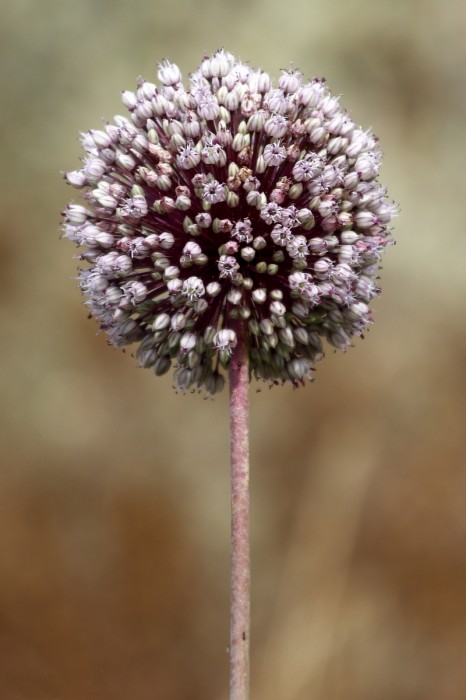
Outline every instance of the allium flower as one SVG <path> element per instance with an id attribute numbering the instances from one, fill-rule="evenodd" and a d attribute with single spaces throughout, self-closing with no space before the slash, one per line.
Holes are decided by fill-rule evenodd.
<path id="1" fill-rule="evenodd" d="M 85 249 L 79 257 L 90 265 L 80 272 L 80 284 L 90 310 L 116 347 L 139 343 L 136 354 L 141 365 L 161 376 L 174 364 L 177 388 L 202 388 L 213 394 L 224 386 L 221 368 L 227 368 L 237 340 L 238 323 L 244 323 L 251 372 L 260 379 L 298 384 L 311 377 L 312 365 L 323 356 L 322 339 L 342 350 L 371 323 L 370 301 L 379 291 L 376 283 L 381 253 L 391 241 L 389 224 L 397 208 L 387 200 L 385 189 L 377 180 L 381 157 L 375 135 L 356 126 L 320 78 L 305 82 L 298 70 L 283 71 L 276 88 L 265 72 L 251 69 L 223 50 L 204 60 L 185 89 L 177 66 L 166 61 L 158 69 L 159 87 L 141 79 L 135 92 L 123 92 L 122 99 L 130 117 L 115 116 L 114 122 L 82 136 L 85 155 L 82 168 L 64 175 L 73 187 L 83 188 L 86 206 L 71 203 L 64 213 L 64 235 Z"/>

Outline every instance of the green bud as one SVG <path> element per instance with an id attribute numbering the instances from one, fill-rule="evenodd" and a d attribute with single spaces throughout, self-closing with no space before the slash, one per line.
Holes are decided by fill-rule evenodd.
<path id="1" fill-rule="evenodd" d="M 156 316 L 153 322 L 152 327 L 154 331 L 160 331 L 165 329 L 169 327 L 170 323 L 170 318 L 169 314 L 165 313 L 161 313 Z"/>
<path id="2" fill-rule="evenodd" d="M 133 185 L 131 189 L 131 196 L 133 197 L 137 196 L 141 196 L 145 197 L 145 193 L 143 188 L 141 186 L 137 185 Z"/>
<path id="3" fill-rule="evenodd" d="M 290 189 L 288 192 L 288 197 L 293 200 L 294 200 L 298 199 L 301 195 L 303 191 L 303 187 L 302 183 L 295 183 Z"/>
<path id="4" fill-rule="evenodd" d="M 268 336 L 273 334 L 274 330 L 273 331 L 273 326 L 269 318 L 265 318 L 261 320 L 259 325 L 261 333 Z"/>
<path id="5" fill-rule="evenodd" d="M 155 343 L 159 343 L 166 339 L 168 335 L 168 330 L 158 330 L 153 334 L 153 338 Z"/>
<path id="6" fill-rule="evenodd" d="M 256 251 L 251 247 L 247 246 L 247 247 L 242 248 L 240 252 L 242 258 L 247 262 L 251 262 L 254 258 L 256 254 Z"/>
<path id="7" fill-rule="evenodd" d="M 204 334 L 204 339 L 207 346 L 211 346 L 215 335 L 217 331 L 216 328 L 212 327 L 213 326 L 208 326 L 205 331 Z"/>
<path id="8" fill-rule="evenodd" d="M 189 227 L 194 225 L 194 223 L 192 219 L 188 216 L 185 216 L 183 223 L 183 228 L 185 233 L 189 233 L 190 232 L 190 228 Z"/>
<path id="9" fill-rule="evenodd" d="M 309 335 L 305 328 L 302 327 L 298 327 L 294 329 L 293 333 L 295 338 L 297 342 L 301 343 L 303 345 L 307 345 L 309 342 Z"/>
<path id="10" fill-rule="evenodd" d="M 260 332 L 259 324 L 256 319 L 251 319 L 248 324 L 249 331 L 254 335 L 258 336 Z"/>
<path id="11" fill-rule="evenodd" d="M 276 263 L 280 263 L 284 261 L 285 259 L 285 255 L 283 251 L 282 250 L 278 250 L 276 251 L 275 251 L 272 257 L 273 261 Z"/>
<path id="12" fill-rule="evenodd" d="M 188 366 L 192 369 L 193 369 L 199 365 L 201 357 L 200 356 L 195 350 L 191 350 L 188 354 Z"/>
<path id="13" fill-rule="evenodd" d="M 171 350 L 172 350 L 176 349 L 179 345 L 181 337 L 181 333 L 177 332 L 173 332 L 169 335 L 168 340 L 168 344 Z"/>
<path id="14" fill-rule="evenodd" d="M 252 242 L 253 247 L 256 251 L 265 248 L 267 244 L 265 240 L 262 236 L 256 236 L 258 237 L 254 238 L 253 243 Z"/>
<path id="15" fill-rule="evenodd" d="M 239 196 L 235 193 L 229 190 L 227 196 L 226 201 L 227 205 L 231 208 L 236 208 L 239 204 Z"/>
<path id="16" fill-rule="evenodd" d="M 228 177 L 229 177 L 233 178 L 237 176 L 239 172 L 239 168 L 237 164 L 233 162 L 232 161 L 229 165 L 228 170 Z"/>
<path id="17" fill-rule="evenodd" d="M 218 354 L 220 363 L 223 365 L 221 366 L 227 367 L 229 363 L 230 357 L 228 351 L 224 350 L 219 350 Z"/>
<path id="18" fill-rule="evenodd" d="M 170 262 L 168 258 L 164 257 L 161 257 L 154 262 L 154 267 L 158 270 L 162 270 L 162 271 L 170 265 Z"/>
<path id="19" fill-rule="evenodd" d="M 270 298 L 275 301 L 279 301 L 283 299 L 283 294 L 282 290 L 278 289 L 275 289 L 270 292 Z"/>
<path id="20" fill-rule="evenodd" d="M 165 356 L 158 357 L 154 364 L 154 371 L 157 376 L 160 376 L 166 373 L 170 369 L 171 365 L 171 361 L 168 356 L 164 355 Z"/>
<path id="21" fill-rule="evenodd" d="M 286 321 L 284 317 L 282 316 L 277 316 L 273 314 L 271 316 L 271 320 L 274 326 L 282 329 L 286 327 Z"/>
<path id="22" fill-rule="evenodd" d="M 159 142 L 159 137 L 157 131 L 153 128 L 148 130 L 148 139 L 151 144 L 157 145 Z"/>
<path id="23" fill-rule="evenodd" d="M 206 254 L 202 253 L 201 254 L 197 256 L 194 260 L 195 265 L 202 266 L 207 264 L 208 262 L 208 258 Z"/>

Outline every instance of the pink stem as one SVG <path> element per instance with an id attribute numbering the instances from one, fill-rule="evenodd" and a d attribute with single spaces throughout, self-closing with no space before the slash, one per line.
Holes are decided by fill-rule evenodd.
<path id="1" fill-rule="evenodd" d="M 230 364 L 230 419 L 231 441 L 231 622 L 230 645 L 230 700 L 248 700 L 249 696 L 250 597 L 249 515 L 249 439 L 248 416 L 248 387 L 249 383 L 248 352 L 243 323 L 239 321 L 236 329 L 237 337 L 237 344 L 233 351 Z"/>

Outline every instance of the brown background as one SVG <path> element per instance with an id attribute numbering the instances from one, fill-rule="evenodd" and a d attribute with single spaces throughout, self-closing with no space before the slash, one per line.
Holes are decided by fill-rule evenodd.
<path id="1" fill-rule="evenodd" d="M 131 355 L 110 350 L 87 317 L 75 284 L 75 248 L 58 238 L 59 212 L 76 193 L 62 183 L 58 171 L 77 167 L 80 146 L 76 134 L 121 111 L 120 90 L 132 89 L 139 74 L 152 79 L 156 61 L 168 55 L 187 75 L 207 52 L 222 46 L 276 76 L 291 61 L 308 76 L 324 76 L 358 123 L 375 128 L 386 154 L 381 178 L 403 210 L 395 225 L 398 245 L 385 256 L 382 298 L 376 302 L 376 323 L 365 341 L 346 354 L 330 352 L 318 370 L 315 384 L 298 391 L 252 387 L 253 609 L 253 698 L 264 700 L 465 700 L 466 656 L 465 286 L 465 5 L 458 0 L 322 0 L 206 2 L 158 1 L 14 0 L 0 9 L 1 141 L 1 303 L 2 467 L 0 474 L 0 699 L 14 700 L 225 700 L 227 684 L 229 521 L 227 394 L 212 401 L 173 393 L 170 378 L 156 379 L 150 371 L 136 369 Z"/>

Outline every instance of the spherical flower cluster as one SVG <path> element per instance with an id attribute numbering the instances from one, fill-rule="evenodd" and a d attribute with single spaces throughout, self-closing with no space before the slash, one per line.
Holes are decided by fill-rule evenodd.
<path id="1" fill-rule="evenodd" d="M 275 88 L 266 72 L 251 69 L 223 50 L 206 59 L 191 77 L 188 91 L 182 86 L 180 68 L 166 61 L 158 67 L 159 87 L 140 78 L 136 92 L 123 91 L 122 99 L 130 117 L 116 116 L 113 122 L 83 135 L 84 156 L 82 169 L 64 174 L 68 183 L 84 191 L 85 205 L 71 203 L 64 213 L 64 235 L 84 248 L 79 257 L 90 265 L 80 271 L 80 285 L 91 311 L 116 347 L 139 343 L 136 354 L 141 365 L 163 375 L 173 365 L 176 386 L 182 390 L 201 387 L 213 394 L 223 388 L 222 368 L 227 368 L 238 339 L 238 324 L 243 324 L 252 375 L 270 381 L 289 381 L 296 385 L 311 377 L 312 365 L 322 357 L 322 338 L 342 350 L 371 323 L 370 300 L 379 292 L 377 281 L 381 252 L 392 241 L 388 229 L 396 209 L 377 180 L 381 157 L 376 137 L 356 126 L 320 78 L 306 83 L 298 70 L 284 70 Z"/>

